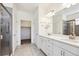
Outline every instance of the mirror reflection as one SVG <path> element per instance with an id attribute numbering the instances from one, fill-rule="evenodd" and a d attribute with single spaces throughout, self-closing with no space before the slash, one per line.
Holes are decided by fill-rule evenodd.
<path id="1" fill-rule="evenodd" d="M 75 11 L 75 9 L 79 4 L 77 4 L 68 8 L 66 8 L 58 12 L 55 15 L 53 15 L 53 27 L 52 28 L 53 28 L 53 34 L 60 34 L 60 35 L 72 35 L 72 36 L 79 36 L 79 10 Z M 73 12 L 72 11 L 73 11 Z M 75 11 L 75 12 L 74 11 Z"/>

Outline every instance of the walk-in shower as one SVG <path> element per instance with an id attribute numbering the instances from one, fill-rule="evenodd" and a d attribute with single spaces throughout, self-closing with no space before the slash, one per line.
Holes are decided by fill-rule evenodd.
<path id="1" fill-rule="evenodd" d="M 6 7 L 2 4 L 0 2 L 0 56 L 10 55 L 12 50 L 12 15 L 11 12 L 12 14 L 12 9 L 8 7 Z"/>

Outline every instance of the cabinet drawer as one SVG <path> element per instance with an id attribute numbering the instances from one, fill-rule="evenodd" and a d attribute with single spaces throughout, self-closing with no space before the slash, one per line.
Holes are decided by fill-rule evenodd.
<path id="1" fill-rule="evenodd" d="M 49 48 L 50 49 L 48 49 L 45 51 L 48 56 L 53 56 L 53 50 Z"/>
<path id="2" fill-rule="evenodd" d="M 54 45 L 53 54 L 55 56 L 62 56 L 61 51 L 62 51 L 61 48 L 58 47 Z"/>

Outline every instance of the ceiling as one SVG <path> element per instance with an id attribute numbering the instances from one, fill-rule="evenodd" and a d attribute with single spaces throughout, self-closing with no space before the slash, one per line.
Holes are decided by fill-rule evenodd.
<path id="1" fill-rule="evenodd" d="M 64 8 L 62 4 L 63 3 L 46 3 L 42 4 L 39 4 L 40 8 L 42 8 L 43 11 L 44 9 L 44 13 L 49 13 L 47 12 L 53 11 L 58 12 L 58 11 L 63 9 Z"/>
<path id="2" fill-rule="evenodd" d="M 16 3 L 16 5 L 17 9 L 29 12 L 33 12 L 35 10 L 37 10 L 35 9 L 39 6 L 38 5 L 43 9 L 45 13 L 49 12 L 51 10 L 58 11 L 62 9 L 63 8 L 62 3 Z"/>
<path id="3" fill-rule="evenodd" d="M 37 8 L 37 4 L 35 3 L 17 3 L 15 4 L 17 8 L 18 9 L 23 11 L 32 12 Z"/>

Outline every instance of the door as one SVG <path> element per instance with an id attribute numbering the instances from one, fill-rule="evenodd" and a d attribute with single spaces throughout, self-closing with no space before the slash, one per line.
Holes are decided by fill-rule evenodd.
<path id="1" fill-rule="evenodd" d="M 62 56 L 62 51 L 63 53 L 62 49 L 54 45 L 53 47 L 55 48 L 53 50 L 54 56 Z"/>
<path id="2" fill-rule="evenodd" d="M 11 49 L 10 51 L 11 46 L 10 45 L 12 44 L 11 39 L 12 41 L 11 36 L 12 36 L 11 33 L 11 17 L 6 7 L 2 4 L 0 4 L 0 55 L 4 56 L 5 55 L 10 55 L 11 51 L 10 53 Z"/>
<path id="3" fill-rule="evenodd" d="M 64 50 L 63 51 L 63 56 L 77 56 L 72 53 L 68 51 Z"/>

